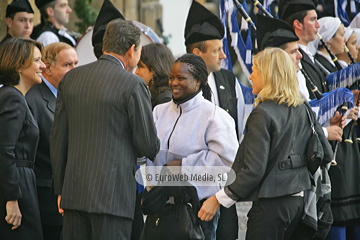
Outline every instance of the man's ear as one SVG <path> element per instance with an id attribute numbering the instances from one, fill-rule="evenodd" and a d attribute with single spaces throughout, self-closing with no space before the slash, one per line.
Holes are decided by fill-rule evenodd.
<path id="1" fill-rule="evenodd" d="M 9 17 L 7 17 L 6 20 L 6 24 L 9 29 L 12 25 L 13 20 Z"/>
<path id="2" fill-rule="evenodd" d="M 199 48 L 194 48 L 192 51 L 192 53 L 199 56 L 201 52 Z"/>
<path id="3" fill-rule="evenodd" d="M 43 70 L 45 71 L 47 75 L 51 76 L 52 74 L 50 67 L 50 63 L 48 62 L 44 62 L 44 63 L 46 66 L 47 67 Z"/>
<path id="4" fill-rule="evenodd" d="M 46 12 L 49 17 L 53 17 L 54 15 L 54 9 L 50 7 L 48 7 L 47 9 L 46 7 Z"/>
<path id="5" fill-rule="evenodd" d="M 133 57 L 134 53 L 136 50 L 135 49 L 135 45 L 134 44 L 128 49 L 127 54 L 127 55 L 131 60 Z"/>
<path id="6" fill-rule="evenodd" d="M 298 20 L 294 20 L 293 24 L 293 28 L 300 29 L 302 28 L 302 23 Z"/>

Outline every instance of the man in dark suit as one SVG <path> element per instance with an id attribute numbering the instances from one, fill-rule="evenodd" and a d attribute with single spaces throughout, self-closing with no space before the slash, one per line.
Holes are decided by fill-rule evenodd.
<path id="1" fill-rule="evenodd" d="M 58 195 L 64 215 L 63 235 L 65 240 L 70 239 L 86 240 L 93 239 L 130 239 L 131 227 L 134 215 L 136 189 L 135 174 L 137 156 L 145 156 L 150 159 L 154 159 L 159 149 L 159 141 L 157 137 L 151 110 L 150 94 L 143 80 L 130 72 L 137 66 L 141 51 L 140 38 L 140 30 L 130 22 L 120 19 L 115 19 L 107 25 L 103 41 L 103 55 L 96 62 L 76 68 L 66 74 L 60 84 L 50 142 L 50 153 L 54 179 L 54 192 Z"/>
<path id="2" fill-rule="evenodd" d="M 223 46 L 222 39 L 224 35 L 224 28 L 219 18 L 197 1 L 193 1 L 189 10 L 184 33 L 186 50 L 188 53 L 192 53 L 202 57 L 205 62 L 209 74 L 208 79 L 208 83 L 212 91 L 212 102 L 227 111 L 234 120 L 237 128 L 238 139 L 241 140 L 243 135 L 243 122 L 245 105 L 241 87 L 234 74 L 230 71 L 221 68 L 221 61 L 227 57 L 222 50 Z M 237 239 L 238 233 L 238 218 L 235 205 L 229 208 L 221 207 L 216 239 L 232 240 Z"/>
<path id="3" fill-rule="evenodd" d="M 26 98 L 32 112 L 38 123 L 40 133 L 40 137 L 36 155 L 35 168 L 36 180 L 43 234 L 45 240 L 55 239 L 59 240 L 61 235 L 62 225 L 62 216 L 59 214 L 57 206 L 57 197 L 53 192 L 52 170 L 50 160 L 50 145 L 49 143 L 51 126 L 54 118 L 55 107 L 58 85 L 65 74 L 76 66 L 78 61 L 77 53 L 73 47 L 65 43 L 59 42 L 47 45 L 43 50 L 42 60 L 45 64 L 46 68 L 43 72 L 42 84 L 35 85 L 26 93 Z"/>

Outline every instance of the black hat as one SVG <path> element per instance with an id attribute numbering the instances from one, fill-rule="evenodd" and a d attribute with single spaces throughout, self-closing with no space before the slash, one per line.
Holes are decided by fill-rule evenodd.
<path id="1" fill-rule="evenodd" d="M 92 44 L 94 47 L 99 44 L 103 42 L 103 38 L 107 24 L 111 21 L 115 19 L 120 18 L 125 20 L 125 18 L 120 12 L 110 1 L 111 0 L 104 0 L 103 4 L 100 10 L 94 25 L 92 39 Z"/>
<path id="2" fill-rule="evenodd" d="M 192 4 L 189 10 L 187 19 L 186 21 L 184 37 L 185 37 L 185 46 L 186 46 L 192 43 L 214 39 L 222 39 L 224 35 L 224 28 L 219 18 L 205 7 L 201 4 L 194 0 L 193 0 Z"/>
<path id="3" fill-rule="evenodd" d="M 57 0 L 35 0 L 35 3 L 38 9 L 40 9 L 47 4 L 52 2 Z"/>
<path id="4" fill-rule="evenodd" d="M 279 12 L 279 18 L 285 20 L 290 16 L 293 14 L 306 10 L 315 10 L 317 5 L 317 1 L 315 0 L 280 0 L 279 5 L 279 9 L 278 14 Z"/>
<path id="5" fill-rule="evenodd" d="M 257 14 L 257 40 L 259 51 L 263 50 L 267 47 L 278 47 L 285 43 L 297 41 L 300 39 L 295 35 L 293 28 L 289 24 L 282 20 L 265 16 L 261 14 Z"/>
<path id="6" fill-rule="evenodd" d="M 34 12 L 28 0 L 14 0 L 9 4 L 7 5 L 6 12 L 6 17 L 8 17 L 13 14 L 19 12 L 21 12 L 34 13 Z"/>

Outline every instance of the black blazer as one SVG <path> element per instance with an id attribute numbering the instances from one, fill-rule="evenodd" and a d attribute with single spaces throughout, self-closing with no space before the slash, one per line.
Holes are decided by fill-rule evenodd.
<path id="1" fill-rule="evenodd" d="M 303 57 L 301 59 L 301 63 L 304 70 L 308 75 L 315 85 L 319 90 L 321 93 L 325 93 L 329 91 L 326 81 L 323 74 L 316 64 L 312 62 L 312 61 L 306 53 L 300 48 L 299 49 L 299 50 Z M 312 92 L 310 84 L 309 85 L 306 81 L 306 85 L 309 93 L 310 99 L 315 99 L 316 97 L 314 93 Z"/>
<path id="2" fill-rule="evenodd" d="M 50 159 L 50 130 L 54 117 L 56 98 L 46 84 L 43 82 L 40 84 L 35 85 L 27 92 L 26 96 L 30 109 L 36 119 L 37 120 L 40 132 L 40 138 L 36 154 L 35 169 L 34 169 L 36 177 L 37 190 L 39 201 L 39 205 L 42 223 L 46 225 L 62 225 L 62 217 L 59 213 L 57 207 L 57 197 L 53 193 L 53 188 L 52 171 Z"/>
<path id="3" fill-rule="evenodd" d="M 16 161 L 34 161 L 38 140 L 39 129 L 37 124 L 29 109 L 25 99 L 21 92 L 14 87 L 10 86 L 4 86 L 0 88 L 0 183 L 1 195 L 5 201 L 15 200 L 23 197 L 19 184 L 19 174 L 16 165 Z"/>
<path id="4" fill-rule="evenodd" d="M 309 120 L 305 108 L 307 103 L 294 107 L 287 107 L 285 104 L 279 105 L 271 101 L 265 101 L 257 106 L 251 113 L 249 117 L 246 125 L 244 138 L 240 146 L 235 160 L 232 167 L 236 173 L 236 180 L 227 187 L 235 195 L 238 200 L 256 200 L 259 198 L 268 198 L 294 194 L 304 190 L 309 189 L 311 185 L 309 173 L 306 166 L 307 162 L 305 158 L 307 143 L 311 135 L 311 129 Z M 331 159 L 332 152 L 331 147 L 323 133 L 320 125 L 317 121 L 315 125 L 324 149 L 327 159 Z"/>
<path id="5" fill-rule="evenodd" d="M 0 233 L 1 239 L 18 239 L 43 240 L 42 233 L 38 201 L 36 193 L 36 184 L 35 175 L 32 168 L 35 157 L 39 134 L 39 130 L 36 121 L 32 115 L 24 96 L 21 92 L 14 87 L 10 86 L 4 86 L 0 88 L 0 216 L 2 220 L 0 223 Z M 22 215 L 22 221 L 20 227 L 14 231 L 10 230 L 10 225 L 5 222 L 6 210 L 5 208 L 6 202 L 12 200 L 18 200 L 19 207 Z"/>
<path id="6" fill-rule="evenodd" d="M 50 138 L 50 153 L 54 179 L 54 186 L 55 194 L 62 195 L 61 208 L 96 213 L 109 214 L 133 219 L 134 215 L 136 184 L 134 176 L 137 156 L 145 156 L 150 159 L 154 159 L 159 149 L 159 144 L 152 114 L 150 95 L 147 87 L 141 78 L 124 69 L 118 59 L 110 55 L 102 55 L 97 62 L 75 68 L 68 72 L 59 84 L 55 115 Z"/>

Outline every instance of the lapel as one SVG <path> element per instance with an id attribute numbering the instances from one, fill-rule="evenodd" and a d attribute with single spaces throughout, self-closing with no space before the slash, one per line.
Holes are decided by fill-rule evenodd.
<path id="1" fill-rule="evenodd" d="M 53 113 L 55 113 L 56 98 L 55 97 L 51 91 L 43 81 L 41 82 L 43 83 L 39 84 L 39 89 L 41 93 L 43 99 L 48 109 Z"/>
<path id="2" fill-rule="evenodd" d="M 300 48 L 299 49 L 300 53 L 301 51 L 302 56 L 303 56 L 301 60 L 304 61 L 312 68 L 316 71 L 318 75 L 322 77 L 323 75 L 323 74 L 317 66 L 304 51 Z"/>
<path id="3" fill-rule="evenodd" d="M 223 100 L 221 99 L 220 99 L 224 94 L 228 93 L 229 89 L 226 89 L 227 87 L 226 79 L 224 79 L 223 75 L 222 75 L 219 70 L 218 72 L 213 72 L 215 83 L 218 95 L 219 103 L 222 104 L 219 102 Z"/>

